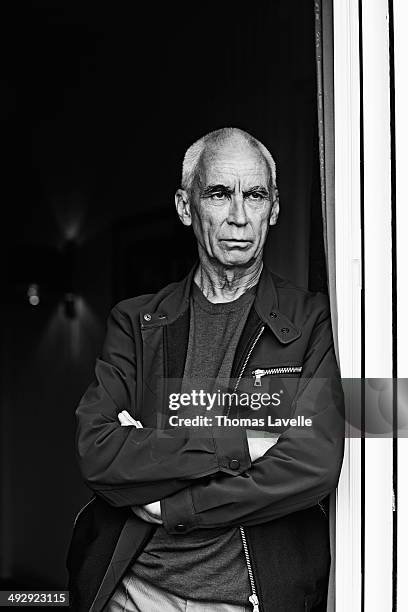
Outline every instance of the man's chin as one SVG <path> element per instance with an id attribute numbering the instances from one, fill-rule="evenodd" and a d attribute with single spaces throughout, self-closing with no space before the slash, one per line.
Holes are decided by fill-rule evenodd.
<path id="1" fill-rule="evenodd" d="M 230 252 L 228 253 L 223 253 L 221 257 L 217 258 L 220 264 L 226 267 L 241 267 L 243 268 L 251 266 L 254 262 L 255 258 L 252 254 L 241 252 Z"/>

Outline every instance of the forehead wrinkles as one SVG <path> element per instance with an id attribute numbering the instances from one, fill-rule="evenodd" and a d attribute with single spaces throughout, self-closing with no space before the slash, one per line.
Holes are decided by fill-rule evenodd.
<path id="1" fill-rule="evenodd" d="M 254 184 L 261 185 L 267 188 L 269 183 L 269 174 L 257 165 L 247 166 L 243 166 L 238 168 L 234 165 L 223 164 L 208 168 L 202 174 L 200 182 L 204 186 L 217 183 L 226 185 L 230 187 L 236 185 L 237 187 L 246 188 L 252 187 Z"/>

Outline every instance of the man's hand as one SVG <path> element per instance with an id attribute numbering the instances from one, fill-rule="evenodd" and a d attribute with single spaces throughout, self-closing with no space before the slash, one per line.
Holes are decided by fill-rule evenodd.
<path id="1" fill-rule="evenodd" d="M 163 524 L 163 521 L 161 519 L 161 510 L 160 501 L 156 501 L 142 506 L 132 506 L 132 511 L 143 520 L 147 522 L 159 524 Z"/>
<path id="2" fill-rule="evenodd" d="M 251 461 L 252 462 L 264 455 L 269 448 L 273 447 L 277 442 L 280 434 L 275 434 L 270 432 L 255 430 L 246 429 L 249 450 Z"/>
<path id="3" fill-rule="evenodd" d="M 118 414 L 118 418 L 121 425 L 122 426 L 134 426 L 138 428 L 143 428 L 143 427 L 140 421 L 137 421 L 133 419 L 130 414 L 126 411 L 123 411 Z"/>
<path id="4" fill-rule="evenodd" d="M 160 501 L 157 501 L 141 506 L 132 506 L 133 512 L 143 520 L 147 522 L 159 524 L 163 524 L 163 521 L 161 519 L 161 510 Z M 126 411 L 123 411 L 118 414 L 118 418 L 121 426 L 134 426 L 137 428 L 144 428 L 140 421 L 134 420 L 132 416 Z"/>

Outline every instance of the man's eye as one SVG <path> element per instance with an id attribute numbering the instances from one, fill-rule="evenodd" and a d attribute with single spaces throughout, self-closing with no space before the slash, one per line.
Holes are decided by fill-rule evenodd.
<path id="1" fill-rule="evenodd" d="M 248 197 L 251 199 L 256 200 L 260 200 L 264 199 L 264 195 L 258 192 L 253 192 L 249 194 L 248 193 Z"/>
<path id="2" fill-rule="evenodd" d="M 227 197 L 225 193 L 223 192 L 215 192 L 210 196 L 214 199 L 219 200 L 226 198 L 224 197 Z"/>

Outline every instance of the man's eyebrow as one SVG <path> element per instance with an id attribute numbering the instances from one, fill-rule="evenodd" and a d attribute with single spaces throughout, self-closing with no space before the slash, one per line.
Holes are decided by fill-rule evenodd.
<path id="1" fill-rule="evenodd" d="M 244 194 L 249 194 L 255 192 L 259 192 L 265 195 L 267 195 L 269 194 L 269 190 L 264 186 L 260 185 L 256 185 L 256 186 L 251 187 L 244 191 Z"/>
<path id="2" fill-rule="evenodd" d="M 211 184 L 205 187 L 202 191 L 202 195 L 210 195 L 217 192 L 228 193 L 228 194 L 232 193 L 232 189 L 229 187 L 225 185 L 221 184 L 215 184 L 211 185 Z"/>

